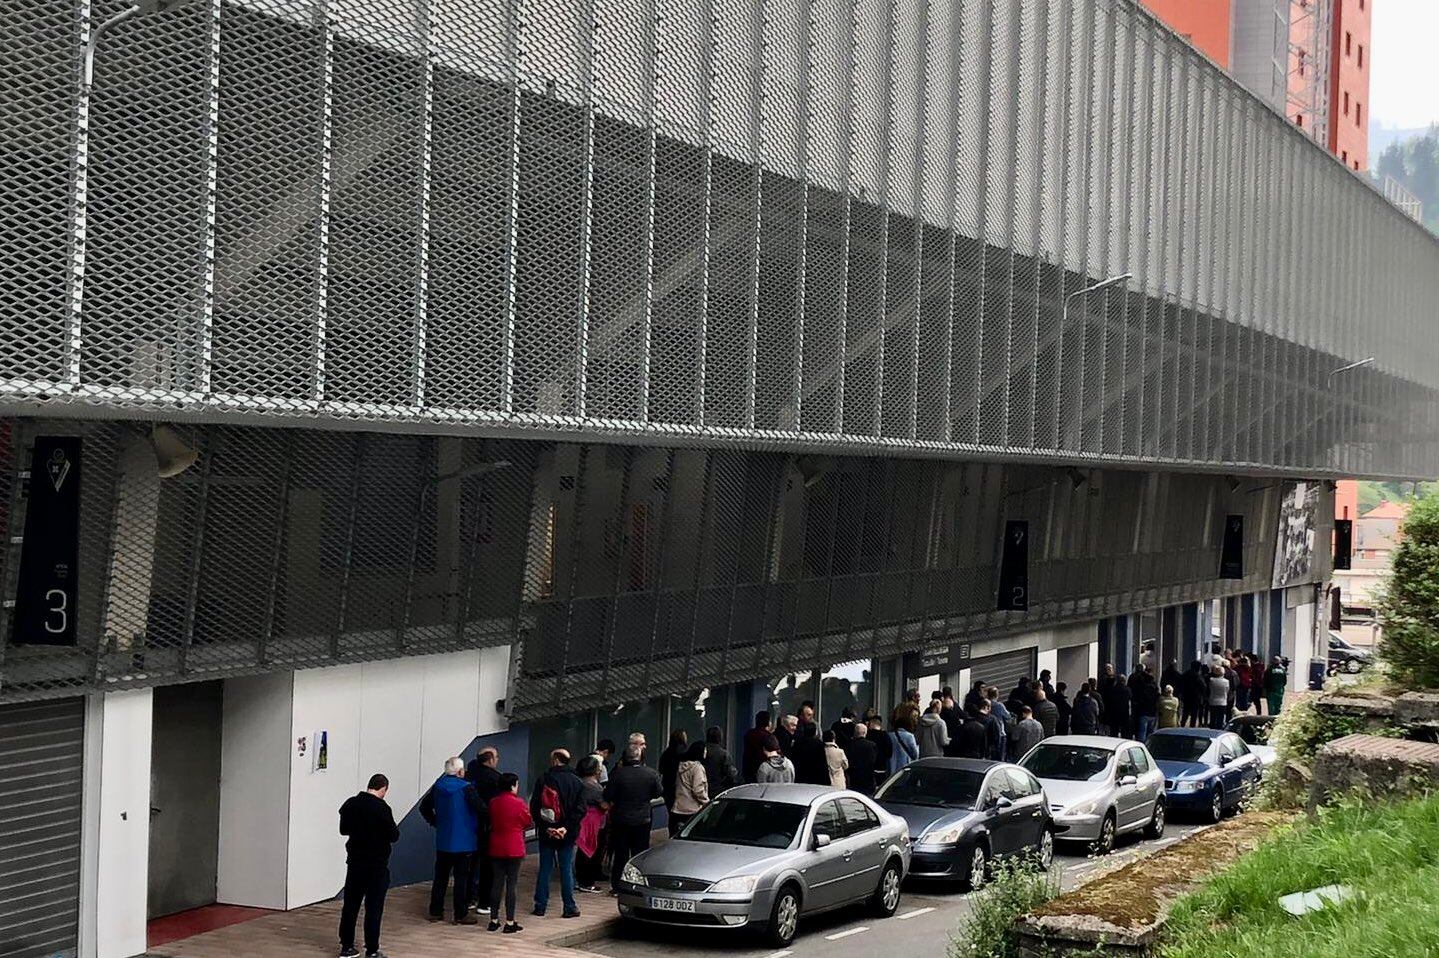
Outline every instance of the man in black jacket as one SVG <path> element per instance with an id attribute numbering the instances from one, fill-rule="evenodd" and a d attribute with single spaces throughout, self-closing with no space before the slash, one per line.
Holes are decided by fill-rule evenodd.
<path id="1" fill-rule="evenodd" d="M 488 746 L 481 749 L 475 758 L 467 765 L 466 778 L 473 786 L 483 807 L 487 810 L 490 800 L 500 792 L 499 782 L 501 774 L 498 769 L 498 749 Z M 487 903 L 492 881 L 492 871 L 488 851 L 488 814 L 480 818 L 481 830 L 479 838 L 479 846 L 471 865 L 471 901 L 477 909 Z"/>
<path id="2" fill-rule="evenodd" d="M 824 743 L 818 734 L 818 729 L 815 724 L 800 725 L 797 739 L 792 746 L 792 750 L 789 756 L 794 767 L 796 782 L 827 786 L 830 782 Z M 855 722 L 849 721 L 851 740 Z"/>
<path id="3" fill-rule="evenodd" d="M 366 790 L 346 800 L 339 809 L 339 832 L 346 837 L 347 866 L 339 931 L 342 958 L 356 958 L 359 954 L 355 947 L 356 925 L 361 904 L 365 907 L 364 939 L 366 955 L 375 958 L 380 955 L 379 942 L 384 903 L 390 880 L 388 865 L 392 846 L 399 838 L 399 831 L 386 800 L 389 783 L 385 775 L 377 773 L 371 776 Z"/>
<path id="4" fill-rule="evenodd" d="M 877 788 L 875 769 L 877 754 L 876 744 L 868 739 L 866 724 L 860 722 L 854 723 L 853 737 L 844 748 L 845 755 L 848 761 L 846 776 L 848 787 L 852 790 L 871 797 Z"/>
<path id="5" fill-rule="evenodd" d="M 739 771 L 728 752 L 723 745 L 723 733 L 720 727 L 714 726 L 706 729 L 706 747 L 705 768 L 709 795 L 712 799 L 722 792 L 739 784 Z"/>
<path id="6" fill-rule="evenodd" d="M 534 915 L 543 916 L 547 908 L 550 890 L 550 878 L 557 863 L 559 868 L 564 918 L 574 918 L 580 915 L 574 896 L 574 871 L 575 849 L 585 808 L 583 797 L 583 784 L 570 766 L 571 756 L 567 749 L 558 748 L 551 752 L 551 766 L 537 781 L 532 792 L 530 808 L 536 831 L 539 854 L 539 865 L 535 889 Z"/>
<path id="7" fill-rule="evenodd" d="M 635 746 L 627 746 L 621 764 L 612 772 L 604 790 L 604 800 L 611 804 L 610 819 L 612 867 L 611 887 L 617 894 L 625 866 L 632 856 L 648 848 L 653 827 L 652 802 L 663 797 L 662 781 L 656 771 L 642 764 L 642 753 Z"/>
<path id="8" fill-rule="evenodd" d="M 958 730 L 958 738 L 954 745 L 955 756 L 962 758 L 983 759 L 987 758 L 990 749 L 989 732 L 986 721 L 991 711 L 989 701 L 985 700 L 979 704 L 979 713 L 970 713 Z"/>

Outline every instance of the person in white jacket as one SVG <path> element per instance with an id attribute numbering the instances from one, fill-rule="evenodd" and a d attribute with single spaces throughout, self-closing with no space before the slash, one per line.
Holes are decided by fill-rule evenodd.
<path id="1" fill-rule="evenodd" d="M 850 765 L 843 749 L 837 743 L 837 736 L 833 730 L 825 730 L 824 735 L 824 752 L 831 786 L 843 790 L 846 786 L 846 771 Z"/>
<path id="2" fill-rule="evenodd" d="M 677 773 L 675 799 L 671 816 L 673 833 L 677 832 L 709 802 L 708 779 L 705 767 L 706 744 L 700 740 L 690 744 L 687 751 L 679 764 Z"/>

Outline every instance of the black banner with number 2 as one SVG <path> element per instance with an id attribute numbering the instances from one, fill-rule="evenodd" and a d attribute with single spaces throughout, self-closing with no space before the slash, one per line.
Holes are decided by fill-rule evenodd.
<path id="1" fill-rule="evenodd" d="M 1027 611 L 1029 602 L 1028 585 L 1028 522 L 1021 520 L 1011 520 L 1006 523 L 1004 542 L 1002 548 L 997 609 L 1003 611 Z"/>
<path id="2" fill-rule="evenodd" d="M 33 448 L 12 637 L 13 644 L 72 646 L 78 644 L 75 623 L 78 582 L 79 497 L 82 441 L 79 437 L 38 437 Z"/>

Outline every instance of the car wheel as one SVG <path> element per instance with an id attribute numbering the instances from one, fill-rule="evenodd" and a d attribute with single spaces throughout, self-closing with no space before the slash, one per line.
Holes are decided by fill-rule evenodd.
<path id="1" fill-rule="evenodd" d="M 1166 823 L 1165 802 L 1161 799 L 1156 800 L 1152 817 L 1145 830 L 1145 836 L 1150 839 L 1157 839 L 1163 836 Z"/>
<path id="2" fill-rule="evenodd" d="M 1047 827 L 1042 833 L 1036 857 L 1036 863 L 1039 870 L 1048 871 L 1053 864 L 1054 852 L 1054 833 Z"/>
<path id="3" fill-rule="evenodd" d="M 900 868 L 897 862 L 892 861 L 885 867 L 871 902 L 872 909 L 878 917 L 890 917 L 896 912 L 900 903 L 902 878 Z"/>
<path id="4" fill-rule="evenodd" d="M 800 903 L 799 894 L 793 885 L 786 885 L 779 891 L 773 906 L 767 929 L 768 942 L 777 947 L 784 948 L 792 943 L 797 933 L 800 913 Z"/>
<path id="5" fill-rule="evenodd" d="M 971 853 L 968 876 L 966 882 L 968 889 L 972 891 L 980 889 L 986 882 L 989 870 L 989 857 L 987 849 L 982 841 L 977 841 Z"/>
<path id="6" fill-rule="evenodd" d="M 1352 658 L 1345 661 L 1343 665 L 1343 669 L 1346 673 L 1355 674 L 1361 671 L 1363 666 L 1362 662 L 1356 658 Z"/>
<path id="7" fill-rule="evenodd" d="M 1113 851 L 1116 838 L 1117 824 L 1114 811 L 1110 811 L 1106 815 L 1101 824 L 1099 836 L 1093 844 L 1092 849 L 1095 855 L 1108 855 Z"/>
<path id="8" fill-rule="evenodd" d="M 1225 803 L 1224 794 L 1222 786 L 1216 784 L 1214 788 L 1210 805 L 1208 812 L 1208 818 L 1213 823 L 1219 823 L 1223 817 L 1225 809 Z"/>

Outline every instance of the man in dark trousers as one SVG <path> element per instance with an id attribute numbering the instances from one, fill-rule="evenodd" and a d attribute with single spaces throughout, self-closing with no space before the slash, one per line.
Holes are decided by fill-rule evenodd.
<path id="1" fill-rule="evenodd" d="M 557 866 L 559 871 L 564 918 L 577 918 L 580 914 L 575 898 L 574 862 L 581 822 L 586 812 L 583 784 L 570 765 L 571 755 L 567 749 L 557 748 L 550 753 L 550 766 L 534 785 L 530 802 L 531 815 L 535 826 L 539 857 L 533 914 L 543 917 L 547 908 L 550 891 L 550 879 Z M 642 747 L 630 746 L 638 754 L 642 754 Z"/>
<path id="2" fill-rule="evenodd" d="M 739 784 L 739 770 L 735 766 L 729 753 L 723 746 L 723 730 L 716 725 L 706 729 L 706 749 L 705 766 L 709 797 L 714 798 L 724 791 Z"/>
<path id="3" fill-rule="evenodd" d="M 632 856 L 648 848 L 653 827 L 652 802 L 663 795 L 662 781 L 656 771 L 642 764 L 642 754 L 633 746 L 628 746 L 625 751 L 620 765 L 612 772 L 604 790 L 604 800 L 610 804 L 611 853 L 612 857 L 611 887 L 617 894 L 624 867 Z M 767 724 L 769 714 L 761 713 Z"/>
<path id="4" fill-rule="evenodd" d="M 1131 710 L 1132 694 L 1126 683 L 1117 678 L 1102 692 L 1103 721 L 1111 736 L 1128 737 L 1132 736 Z"/>
<path id="5" fill-rule="evenodd" d="M 339 931 L 342 958 L 356 958 L 360 954 L 355 947 L 356 925 L 361 904 L 365 907 L 364 939 L 366 958 L 384 958 L 378 948 L 384 904 L 390 880 L 388 865 L 392 846 L 399 838 L 399 831 L 386 800 L 389 783 L 385 775 L 376 772 L 369 780 L 366 790 L 346 800 L 339 809 L 339 832 L 346 837 L 347 866 Z"/>
<path id="6" fill-rule="evenodd" d="M 501 774 L 498 768 L 498 749 L 488 746 L 481 749 L 467 767 L 466 778 L 475 789 L 482 807 L 488 811 L 489 802 L 500 792 L 499 781 Z M 492 870 L 488 850 L 488 814 L 481 818 L 482 829 L 479 839 L 479 846 L 471 865 L 471 902 L 477 908 L 488 903 L 492 879 Z"/>
<path id="7" fill-rule="evenodd" d="M 861 722 L 855 722 L 853 729 L 853 736 L 843 749 L 849 764 L 846 773 L 847 785 L 852 790 L 871 797 L 877 788 L 876 769 L 877 751 L 875 743 L 869 739 L 867 726 Z"/>
<path id="8" fill-rule="evenodd" d="M 986 722 L 991 712 L 990 702 L 986 699 L 980 702 L 977 712 L 969 714 L 958 730 L 958 739 L 953 745 L 955 756 L 961 758 L 986 759 L 990 751 L 989 731 Z"/>
<path id="9" fill-rule="evenodd" d="M 435 829 L 436 863 L 428 916 L 431 922 L 443 920 L 445 894 L 453 871 L 454 881 L 454 920 L 457 925 L 478 925 L 478 919 L 469 912 L 470 891 L 470 863 L 478 848 L 481 820 L 487 817 L 487 810 L 481 806 L 477 791 L 464 777 L 466 766 L 462 758 L 452 757 L 446 761 L 444 772 L 421 800 L 419 808 L 422 817 Z"/>
<path id="10" fill-rule="evenodd" d="M 822 785 L 829 785 L 830 781 L 824 743 L 819 736 L 817 726 L 813 723 L 801 726 L 789 756 L 795 769 L 795 781 L 799 783 Z M 849 728 L 848 736 L 852 740 L 854 723 L 852 719 L 848 724 Z"/>

